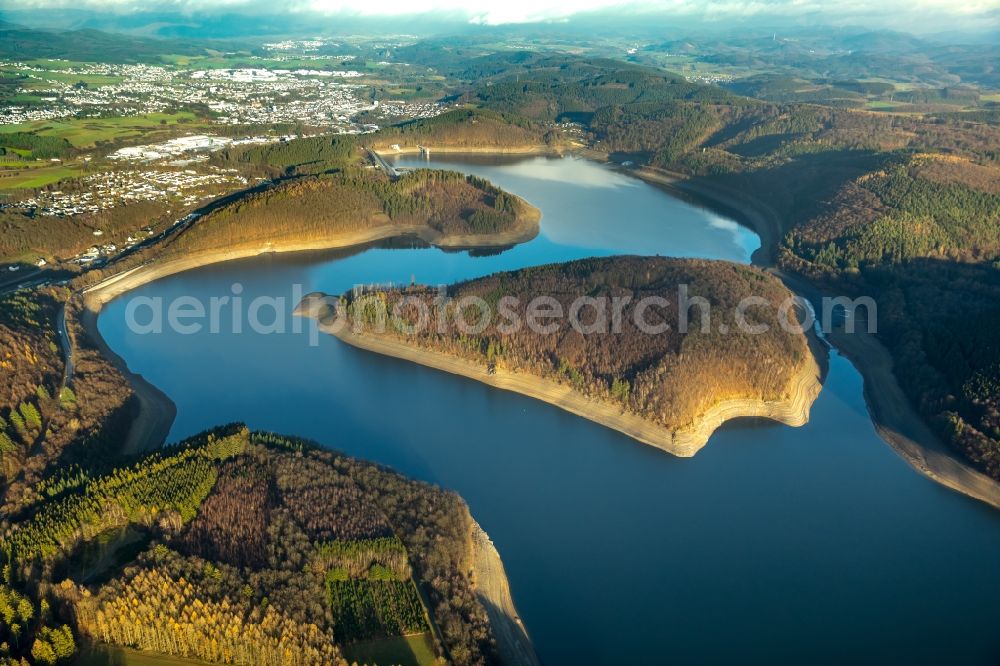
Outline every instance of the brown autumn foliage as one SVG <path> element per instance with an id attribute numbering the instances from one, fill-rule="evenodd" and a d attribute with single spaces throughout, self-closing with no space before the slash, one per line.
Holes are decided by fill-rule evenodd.
<path id="1" fill-rule="evenodd" d="M 167 255 L 244 246 L 262 246 L 270 243 L 323 241 L 343 235 L 397 225 L 419 229 L 428 227 L 443 234 L 493 233 L 514 226 L 520 205 L 516 200 L 484 180 L 446 171 L 420 170 L 406 174 L 394 181 L 382 173 L 371 170 L 350 169 L 340 173 L 296 178 L 259 193 L 252 194 L 210 213 L 164 245 Z"/>
<path id="2" fill-rule="evenodd" d="M 387 150 L 397 144 L 404 148 L 412 148 L 422 144 L 431 147 L 446 147 L 452 149 L 494 147 L 500 149 L 541 145 L 551 140 L 544 129 L 522 117 L 484 109 L 464 108 L 452 110 L 432 118 L 414 120 L 384 129 L 369 137 L 363 137 L 361 142 L 378 150 Z"/>
<path id="3" fill-rule="evenodd" d="M 166 203 L 151 201 L 135 201 L 126 206 L 120 206 L 92 214 L 57 217 L 30 216 L 14 210 L 0 210 L 0 257 L 16 257 L 28 253 L 49 258 L 68 259 L 95 245 L 110 243 L 124 244 L 128 236 L 138 234 L 140 228 L 150 226 L 159 227 L 176 219 Z M 104 234 L 98 238 L 92 234 L 98 229 Z"/>
<path id="4" fill-rule="evenodd" d="M 222 464 L 214 491 L 202 504 L 199 514 L 179 541 L 181 550 L 209 561 L 225 563 L 240 567 L 261 567 L 266 560 L 265 546 L 267 525 L 273 502 L 270 477 L 266 468 L 252 459 L 226 462 Z"/>
<path id="5" fill-rule="evenodd" d="M 127 430 L 134 406 L 131 401 L 132 392 L 126 380 L 90 343 L 75 317 L 73 306 L 68 306 L 67 328 L 76 344 L 74 374 L 67 389 L 62 389 L 63 355 L 55 329 L 58 310 L 69 295 L 63 288 L 48 287 L 11 294 L 0 299 L 0 335 L 3 372 L 0 377 L 3 394 L 0 400 L 0 456 L 3 478 L 2 504 L 4 517 L 9 517 L 38 499 L 40 482 L 60 468 L 80 463 L 96 464 L 116 455 L 120 438 Z M 24 415 L 33 409 L 40 416 L 40 425 L 34 425 Z"/>
<path id="6" fill-rule="evenodd" d="M 346 540 L 390 536 L 392 531 L 385 517 L 365 494 L 351 477 L 346 475 L 336 476 L 323 469 L 323 462 L 307 458 L 281 458 L 275 462 L 275 483 L 283 505 L 289 512 L 290 517 L 297 522 L 310 539 L 326 541 L 337 539 Z M 317 511 L 315 507 L 324 507 L 323 511 Z"/>
<path id="7" fill-rule="evenodd" d="M 440 301 L 437 292 L 426 288 L 392 289 L 350 296 L 345 309 L 354 325 L 361 325 L 365 334 L 396 336 L 412 344 L 459 356 L 473 362 L 533 374 L 570 386 L 587 395 L 618 402 L 625 409 L 670 428 L 686 427 L 718 401 L 728 399 L 781 399 L 809 353 L 804 335 L 782 331 L 778 317 L 782 305 L 791 295 L 778 280 L 755 268 L 714 261 L 624 256 L 583 260 L 502 273 L 450 286 L 447 301 Z M 552 329 L 541 333 L 526 324 L 532 298 L 547 296 L 564 316 L 538 320 Z M 405 326 L 387 325 L 380 333 L 379 318 L 381 310 L 399 313 Z M 738 324 L 737 304 L 750 295 L 764 300 L 743 309 L 746 327 Z M 429 324 L 411 332 L 408 327 L 423 317 L 413 298 L 424 304 Z M 637 323 L 640 317 L 651 326 L 667 328 L 647 333 Z M 768 332 L 754 334 L 746 326 L 767 325 Z M 681 290 L 686 290 L 688 309 L 681 307 Z M 663 301 L 642 306 L 643 300 L 655 297 Z M 786 311 L 792 323 L 797 324 L 795 309 Z M 573 319 L 573 302 L 583 304 Z M 516 318 L 522 326 L 508 326 Z"/>
<path id="8" fill-rule="evenodd" d="M 68 579 L 60 585 L 56 595 L 80 632 L 97 641 L 213 661 L 241 664 L 342 664 L 341 642 L 347 622 L 328 595 L 328 570 L 337 567 L 334 552 L 350 552 L 356 566 L 368 559 L 374 569 L 417 581 L 430 603 L 427 612 L 437 627 L 453 664 L 496 664 L 495 644 L 485 613 L 471 585 L 468 560 L 471 517 L 459 496 L 406 478 L 378 466 L 312 447 L 301 441 L 267 433 L 251 433 L 237 424 L 199 435 L 180 446 L 177 459 L 202 466 L 202 455 L 219 469 L 215 485 L 187 524 L 177 515 L 165 511 L 157 524 L 145 526 L 148 545 L 141 554 L 89 586 Z M 171 475 L 144 474 L 144 469 L 169 469 L 169 457 L 157 454 L 128 471 L 115 471 L 114 478 L 131 480 L 130 492 L 158 498 L 163 492 L 155 484 L 176 482 Z M 352 566 L 354 584 L 365 584 L 368 567 Z M 74 519 L 62 507 L 43 526 Z M 120 487 L 95 478 L 93 483 L 107 494 Z M 111 495 L 98 504 L 113 512 L 115 500 Z"/>

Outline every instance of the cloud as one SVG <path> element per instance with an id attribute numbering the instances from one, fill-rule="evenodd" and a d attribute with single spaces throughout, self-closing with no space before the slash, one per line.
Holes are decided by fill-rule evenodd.
<path id="1" fill-rule="evenodd" d="M 391 17 L 413 15 L 439 15 L 479 25 L 496 25 L 563 21 L 589 13 L 602 12 L 618 17 L 671 17 L 712 21 L 742 18 L 786 20 L 800 18 L 821 22 L 825 21 L 910 29 L 923 25 L 928 30 L 959 28 L 958 24 L 979 23 L 986 28 L 995 27 L 1000 0 L 884 0 L 874 3 L 869 0 L 572 0 L 388 0 L 190 0 L 3 0 L 7 9 L 53 9 L 58 7 L 122 13 L 139 12 L 178 12 L 188 14 L 228 12 L 340 15 L 360 17 Z"/>

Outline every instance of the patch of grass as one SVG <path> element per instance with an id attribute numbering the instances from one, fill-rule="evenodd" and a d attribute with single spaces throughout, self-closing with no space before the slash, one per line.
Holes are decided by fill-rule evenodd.
<path id="1" fill-rule="evenodd" d="M 151 652 L 147 652 L 114 646 L 97 645 L 82 652 L 76 663 L 80 666 L 105 666 L 112 664 L 119 666 L 210 666 L 209 662 Z"/>
<path id="2" fill-rule="evenodd" d="M 25 189 L 39 188 L 64 179 L 79 176 L 84 172 L 81 168 L 68 165 L 58 165 L 56 166 L 42 166 L 22 168 L 15 170 L 0 170 L 0 190 Z"/>
<path id="3" fill-rule="evenodd" d="M 396 664 L 403 666 L 434 666 L 435 658 L 430 633 L 389 638 L 353 644 L 345 647 L 343 652 L 350 663 L 387 665 Z"/>

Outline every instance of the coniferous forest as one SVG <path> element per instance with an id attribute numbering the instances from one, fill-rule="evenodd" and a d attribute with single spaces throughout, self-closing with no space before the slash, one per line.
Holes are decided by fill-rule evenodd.
<path id="1" fill-rule="evenodd" d="M 458 496 L 383 469 L 271 433 L 251 432 L 238 423 L 207 432 L 125 466 L 80 474 L 55 488 L 23 518 L 7 526 L 0 541 L 5 579 L 0 586 L 0 628 L 4 663 L 15 663 L 21 654 L 32 654 L 37 663 L 56 663 L 74 654 L 77 640 L 231 664 L 347 664 L 342 650 L 362 641 L 424 634 L 438 655 L 459 664 L 489 664 L 496 660 L 494 639 L 467 572 L 472 518 Z"/>

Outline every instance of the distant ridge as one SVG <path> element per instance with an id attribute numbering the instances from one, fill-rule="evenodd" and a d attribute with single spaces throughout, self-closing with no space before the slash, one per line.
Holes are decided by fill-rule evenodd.
<path id="1" fill-rule="evenodd" d="M 67 30 L 43 30 L 30 28 L 0 19 L 0 58 L 11 60 L 25 59 L 25 54 L 31 54 L 31 58 L 60 58 L 70 60 L 127 63 L 147 62 L 168 54 L 189 55 L 205 54 L 209 45 L 188 40 L 141 37 L 124 34 L 114 34 L 90 28 Z M 236 44 L 210 44 L 217 48 L 236 49 Z"/>

